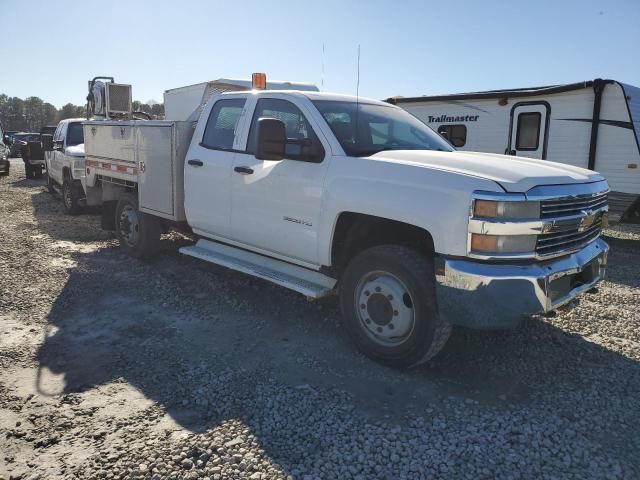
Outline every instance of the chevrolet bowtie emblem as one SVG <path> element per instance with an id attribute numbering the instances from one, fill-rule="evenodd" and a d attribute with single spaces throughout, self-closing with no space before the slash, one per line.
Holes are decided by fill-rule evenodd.
<path id="1" fill-rule="evenodd" d="M 585 216 L 581 218 L 580 223 L 578 227 L 578 231 L 581 232 L 585 231 L 593 225 L 596 217 L 591 209 L 587 211 L 582 211 L 582 212 Z"/>

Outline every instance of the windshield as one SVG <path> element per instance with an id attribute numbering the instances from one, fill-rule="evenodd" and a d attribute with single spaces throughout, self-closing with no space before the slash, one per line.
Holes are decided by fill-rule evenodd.
<path id="1" fill-rule="evenodd" d="M 27 142 L 36 140 L 39 138 L 39 134 L 15 134 L 13 140 L 16 141 L 22 141 Z"/>
<path id="2" fill-rule="evenodd" d="M 432 130 L 412 115 L 401 109 L 391 106 L 343 101 L 316 100 L 312 102 L 321 113 L 348 156 L 368 156 L 386 150 L 427 150 L 450 151 L 454 150 L 448 143 Z"/>
<path id="3" fill-rule="evenodd" d="M 67 139 L 66 146 L 72 146 L 82 144 L 84 143 L 83 128 L 81 123 L 72 123 L 68 125 Z"/>

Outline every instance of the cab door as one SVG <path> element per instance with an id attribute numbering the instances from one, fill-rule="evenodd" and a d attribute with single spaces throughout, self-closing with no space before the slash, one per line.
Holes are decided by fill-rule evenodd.
<path id="1" fill-rule="evenodd" d="M 549 121 L 549 104 L 545 102 L 523 102 L 514 105 L 511 114 L 511 119 L 508 154 L 518 156 L 540 159 L 546 159 L 546 151 Z"/>
<path id="2" fill-rule="evenodd" d="M 206 236 L 228 238 L 230 234 L 231 188 L 231 173 L 239 139 L 237 133 L 244 112 L 246 97 L 224 95 L 207 107 L 201 116 L 185 160 L 184 173 L 185 199 L 185 210 L 188 222 L 195 232 Z"/>
<path id="3" fill-rule="evenodd" d="M 314 265 L 318 263 L 318 228 L 322 205 L 324 177 L 328 166 L 329 147 L 321 132 L 308 119 L 312 117 L 304 101 L 275 93 L 258 97 L 249 128 L 246 150 L 236 154 L 231 179 L 232 197 L 231 225 L 233 237 L 239 243 L 277 257 L 284 257 L 301 263 Z M 259 118 L 274 118 L 284 122 L 288 141 L 285 158 L 281 160 L 262 160 L 255 157 L 257 138 L 257 122 Z"/>
<path id="4" fill-rule="evenodd" d="M 46 154 L 48 159 L 47 166 L 48 174 L 54 181 L 60 185 L 63 185 L 63 159 L 64 153 L 55 149 L 61 146 L 64 151 L 64 142 L 66 135 L 66 128 L 68 123 L 64 122 L 60 122 L 53 136 L 54 149 Z"/>

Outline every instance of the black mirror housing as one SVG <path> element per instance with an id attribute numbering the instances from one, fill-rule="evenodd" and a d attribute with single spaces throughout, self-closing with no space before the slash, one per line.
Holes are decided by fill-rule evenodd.
<path id="1" fill-rule="evenodd" d="M 49 134 L 42 134 L 41 137 L 42 147 L 44 151 L 52 151 L 53 149 L 53 135 Z"/>
<path id="2" fill-rule="evenodd" d="M 261 160 L 282 160 L 285 156 L 285 149 L 287 140 L 286 135 L 286 130 L 284 122 L 276 119 L 268 118 L 260 118 L 257 123 L 257 144 L 255 157 Z"/>

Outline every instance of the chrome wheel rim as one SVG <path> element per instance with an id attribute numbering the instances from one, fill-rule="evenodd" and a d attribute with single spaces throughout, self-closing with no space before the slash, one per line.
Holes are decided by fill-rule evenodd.
<path id="1" fill-rule="evenodd" d="M 125 241 L 126 244 L 132 247 L 135 246 L 138 240 L 139 232 L 139 220 L 137 210 L 128 205 L 123 208 L 119 218 L 119 230 L 121 238 Z"/>
<path id="2" fill-rule="evenodd" d="M 364 275 L 357 284 L 354 301 L 359 323 L 364 332 L 377 343 L 388 347 L 402 344 L 408 339 L 415 327 L 415 316 L 413 299 L 407 287 L 395 276 L 385 271 L 375 271 Z"/>

